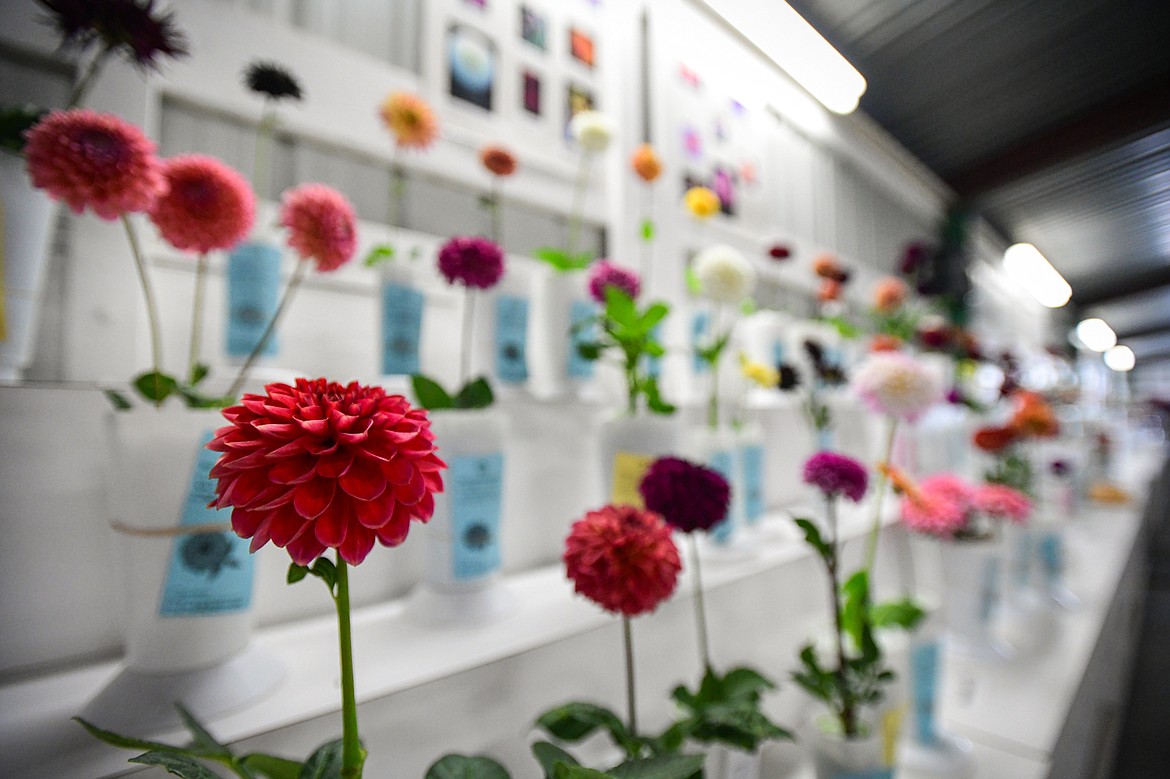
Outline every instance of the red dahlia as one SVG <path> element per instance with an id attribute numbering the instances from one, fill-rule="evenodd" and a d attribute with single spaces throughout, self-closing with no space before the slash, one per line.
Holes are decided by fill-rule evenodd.
<path id="1" fill-rule="evenodd" d="M 224 453 L 210 473 L 218 480 L 216 508 L 232 507 L 232 526 L 241 537 L 252 539 L 252 552 L 269 542 L 286 549 L 295 563 L 307 565 L 329 548 L 336 548 L 342 560 L 357 565 L 367 556 L 376 539 L 388 547 L 404 542 L 412 520 L 427 522 L 434 512 L 433 493 L 443 491 L 441 471 L 446 465 L 438 456 L 426 411 L 412 408 L 402 396 L 386 394 L 382 388 L 301 378 L 293 386 L 277 383 L 266 386 L 266 395 L 246 394 L 241 404 L 222 411 L 230 425 L 218 430 L 207 448 Z"/>
<path id="2" fill-rule="evenodd" d="M 609 506 L 588 513 L 572 525 L 563 557 L 568 576 L 574 583 L 574 589 L 606 610 L 631 617 L 652 611 L 675 590 L 681 562 L 669 528 L 658 515 L 629 506 Z"/>

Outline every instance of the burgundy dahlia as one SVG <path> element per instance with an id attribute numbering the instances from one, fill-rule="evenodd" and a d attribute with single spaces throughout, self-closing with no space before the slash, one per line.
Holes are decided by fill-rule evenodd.
<path id="1" fill-rule="evenodd" d="M 662 457 L 655 461 L 646 472 L 639 487 L 647 509 L 661 515 L 669 525 L 685 533 L 710 529 L 726 518 L 730 501 L 730 485 L 720 473 L 710 468 L 677 457 Z"/>
<path id="2" fill-rule="evenodd" d="M 864 466 L 856 460 L 847 456 L 828 451 L 815 453 L 806 461 L 803 471 L 803 481 L 818 488 L 828 499 L 843 495 L 854 502 L 860 501 L 866 492 L 868 481 L 868 475 Z"/>
<path id="3" fill-rule="evenodd" d="M 567 538 L 563 557 L 568 577 L 574 584 L 574 590 L 609 611 L 631 617 L 652 611 L 675 590 L 682 564 L 669 527 L 656 514 L 629 506 L 610 506 L 588 513 L 573 525 Z"/>
<path id="4" fill-rule="evenodd" d="M 239 536 L 251 539 L 252 552 L 269 542 L 286 549 L 294 562 L 306 566 L 329 548 L 336 548 L 342 559 L 356 566 L 368 555 L 376 540 L 388 547 L 404 542 L 412 520 L 427 522 L 434 512 L 433 493 L 443 491 L 441 471 L 446 465 L 438 456 L 426 411 L 412 408 L 402 396 L 386 394 L 382 388 L 301 378 L 293 386 L 277 383 L 266 386 L 266 395 L 246 394 L 241 404 L 222 411 L 230 424 L 218 430 L 207 448 L 224 453 L 209 474 L 216 479 L 216 508 L 232 507 L 232 526 Z"/>
<path id="5" fill-rule="evenodd" d="M 438 260 L 438 268 L 449 284 L 458 283 L 470 288 L 487 289 L 496 285 L 504 274 L 504 255 L 500 247 L 492 241 L 482 237 L 458 236 L 450 239 L 440 249 Z"/>
<path id="6" fill-rule="evenodd" d="M 175 25 L 173 14 L 169 12 L 156 12 L 153 0 L 40 0 L 40 4 L 53 16 L 51 20 L 66 45 L 75 45 L 83 49 L 98 41 L 107 50 L 124 49 L 126 54 L 138 65 L 144 68 L 157 68 L 159 56 L 180 57 L 188 54 L 184 37 Z"/>
<path id="7" fill-rule="evenodd" d="M 614 287 L 622 291 L 632 299 L 636 299 L 640 291 L 640 280 L 638 274 L 631 270 L 623 268 L 606 259 L 602 259 L 592 265 L 589 275 L 588 283 L 591 297 L 603 306 L 606 302 L 606 288 Z"/>

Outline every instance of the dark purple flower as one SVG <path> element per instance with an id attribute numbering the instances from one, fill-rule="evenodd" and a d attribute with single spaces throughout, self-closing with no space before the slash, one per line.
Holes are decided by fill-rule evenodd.
<path id="1" fill-rule="evenodd" d="M 925 244 L 918 242 L 907 245 L 904 251 L 899 270 L 903 275 L 909 275 L 913 273 L 921 266 L 928 256 L 930 250 Z"/>
<path id="2" fill-rule="evenodd" d="M 827 497 L 833 498 L 841 494 L 855 502 L 860 501 L 866 492 L 868 477 L 865 467 L 858 461 L 850 457 L 832 452 L 818 452 L 810 457 L 805 463 L 803 471 L 803 481 L 816 487 Z"/>
<path id="3" fill-rule="evenodd" d="M 298 80 L 286 67 L 273 61 L 256 60 L 248 64 L 244 74 L 245 85 L 252 91 L 276 101 L 287 99 L 297 101 L 303 100 L 303 92 Z"/>
<path id="4" fill-rule="evenodd" d="M 636 272 L 621 267 L 603 258 L 592 265 L 589 274 L 589 291 L 594 300 L 603 305 L 606 303 L 606 289 L 612 286 L 622 291 L 632 299 L 636 299 L 640 291 L 640 279 Z"/>
<path id="5" fill-rule="evenodd" d="M 185 38 L 175 27 L 173 14 L 169 12 L 155 13 L 155 0 L 40 0 L 40 4 L 53 15 L 51 21 L 59 33 L 65 45 L 74 45 L 83 49 L 98 41 L 107 50 L 122 49 L 139 66 L 145 68 L 158 68 L 157 58 L 164 56 L 177 58 L 187 54 Z"/>
<path id="6" fill-rule="evenodd" d="M 1065 459 L 1055 459 L 1050 464 L 1050 470 L 1053 475 L 1059 478 L 1067 476 L 1071 470 L 1070 464 Z"/>
<path id="7" fill-rule="evenodd" d="M 490 240 L 480 237 L 458 236 L 450 239 L 441 247 L 438 259 L 438 269 L 450 284 L 460 283 L 467 287 L 487 289 L 498 283 L 504 273 L 504 257 L 501 248 Z"/>
<path id="8" fill-rule="evenodd" d="M 787 245 L 781 244 L 776 244 L 769 247 L 768 254 L 771 259 L 779 261 L 785 260 L 791 257 L 791 250 Z"/>
<path id="9" fill-rule="evenodd" d="M 730 487 L 726 479 L 713 469 L 677 457 L 662 457 L 650 466 L 639 487 L 647 509 L 661 515 L 669 525 L 683 532 L 690 533 L 696 530 L 708 530 L 726 518 L 730 501 Z"/>
<path id="10" fill-rule="evenodd" d="M 779 379 L 777 386 L 781 391 L 789 391 L 794 389 L 799 386 L 800 382 L 799 374 L 795 368 L 791 365 L 786 363 L 780 363 L 777 368 Z"/>

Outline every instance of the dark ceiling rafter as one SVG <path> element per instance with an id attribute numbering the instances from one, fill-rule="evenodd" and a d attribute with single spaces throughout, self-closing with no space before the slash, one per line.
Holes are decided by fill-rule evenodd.
<path id="1" fill-rule="evenodd" d="M 1119 330 L 1115 330 L 1119 343 L 1128 339 L 1170 333 L 1170 320 L 1166 321 L 1148 322 L 1139 327 Z"/>
<path id="2" fill-rule="evenodd" d="M 1133 138 L 1170 124 L 1170 73 L 1164 73 L 1134 89 L 1096 104 L 1069 120 L 1041 131 L 991 155 L 973 166 L 948 177 L 948 183 L 961 197 L 972 198 L 1075 158 Z"/>
<path id="3" fill-rule="evenodd" d="M 1075 285 L 1072 303 L 1080 308 L 1085 308 L 1148 292 L 1152 290 L 1170 286 L 1170 257 L 1159 259 L 1158 267 L 1154 267 L 1147 271 L 1129 274 L 1123 277 L 1119 276 L 1107 277 L 1101 282 L 1087 282 Z"/>

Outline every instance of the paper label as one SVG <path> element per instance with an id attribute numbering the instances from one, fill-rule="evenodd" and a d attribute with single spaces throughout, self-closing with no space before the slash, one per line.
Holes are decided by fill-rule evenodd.
<path id="1" fill-rule="evenodd" d="M 249 355 L 259 341 L 278 306 L 280 293 L 281 252 L 277 247 L 264 244 L 247 243 L 238 247 L 230 253 L 227 266 L 228 325 L 226 335 L 226 350 L 229 355 L 243 357 Z M 261 353 L 264 357 L 276 354 L 278 349 L 278 333 L 274 332 Z"/>
<path id="2" fill-rule="evenodd" d="M 935 705 L 939 668 L 939 641 L 914 643 L 911 650 L 911 681 L 916 741 L 920 744 L 928 746 L 934 745 L 938 739 L 935 716 Z"/>
<path id="3" fill-rule="evenodd" d="M 981 624 L 986 625 L 990 623 L 994 611 L 999 603 L 1000 595 L 999 581 L 1000 577 L 1000 560 L 995 557 L 989 557 L 984 564 L 980 595 L 979 616 Z"/>
<path id="4" fill-rule="evenodd" d="M 567 365 L 567 375 L 572 378 L 585 379 L 592 377 L 594 372 L 594 364 L 580 355 L 577 348 L 579 344 L 595 342 L 597 338 L 596 327 L 582 327 L 577 330 L 577 325 L 595 316 L 597 312 L 596 307 L 592 302 L 578 299 L 572 301 L 570 312 L 570 320 L 571 326 L 569 350 Z"/>
<path id="5" fill-rule="evenodd" d="M 516 296 L 499 296 L 496 303 L 496 340 L 495 345 L 497 377 L 503 382 L 516 383 L 526 381 L 529 375 L 528 371 L 526 342 L 528 326 L 529 304 L 527 298 Z"/>
<path id="6" fill-rule="evenodd" d="M 1059 533 L 1047 532 L 1039 539 L 1038 552 L 1043 565 L 1043 570 L 1048 584 L 1059 584 L 1062 578 L 1064 569 L 1064 556 L 1063 539 Z"/>
<path id="7" fill-rule="evenodd" d="M 500 529 L 504 460 L 502 452 L 483 455 L 463 455 L 454 457 L 450 463 L 447 480 L 450 493 L 453 542 L 452 547 L 452 565 L 454 578 L 459 581 L 478 579 L 496 572 L 501 566 Z"/>
<path id="8" fill-rule="evenodd" d="M 249 552 L 249 542 L 229 531 L 177 535 L 173 540 L 171 555 L 159 613 L 163 617 L 207 616 L 239 612 L 249 608 L 253 589 L 254 558 Z M 231 510 L 220 511 L 207 506 L 215 497 L 215 481 L 208 475 L 221 454 L 204 448 L 213 436 L 213 431 L 206 431 L 200 440 L 199 451 L 192 473 L 180 526 L 191 526 L 223 523 L 230 520 Z"/>
<path id="9" fill-rule="evenodd" d="M 763 483 L 764 449 L 762 445 L 749 445 L 741 448 L 743 504 L 746 523 L 750 525 L 757 523 L 764 514 L 764 506 Z"/>
<path id="10" fill-rule="evenodd" d="M 641 509 L 645 506 L 640 492 L 638 488 L 644 475 L 656 458 L 652 456 L 625 452 L 618 452 L 614 459 L 612 473 L 612 485 L 610 503 L 617 505 L 630 505 Z"/>
<path id="11" fill-rule="evenodd" d="M 704 347 L 709 323 L 709 314 L 704 311 L 697 311 L 692 318 L 692 350 L 694 354 L 693 361 L 693 369 L 696 374 L 703 374 L 709 370 L 709 366 L 699 355 L 699 351 Z"/>
<path id="12" fill-rule="evenodd" d="M 784 363 L 785 349 L 784 343 L 780 340 L 777 340 L 772 342 L 772 358 L 774 366 L 778 366 Z"/>
<path id="13" fill-rule="evenodd" d="M 882 715 L 880 724 L 883 750 L 883 763 L 887 766 L 893 766 L 896 758 L 897 748 L 901 733 L 903 719 L 905 712 L 905 705 L 887 711 Z M 886 777 L 892 779 L 892 769 L 886 769 L 884 773 L 880 771 L 858 774 L 862 776 Z"/>
<path id="14" fill-rule="evenodd" d="M 420 362 L 419 355 L 422 319 L 425 303 L 425 295 L 416 289 L 398 284 L 385 283 L 382 288 L 382 374 L 387 375 L 412 375 L 420 373 Z"/>
<path id="15" fill-rule="evenodd" d="M 734 485 L 733 468 L 733 459 L 730 451 L 721 450 L 712 454 L 708 463 L 709 467 L 721 474 L 730 484 Z M 711 528 L 708 532 L 709 536 L 718 543 L 726 543 L 730 541 L 734 528 L 734 520 L 733 513 L 734 499 L 733 495 L 732 504 L 729 508 L 727 517 Z"/>

